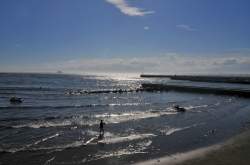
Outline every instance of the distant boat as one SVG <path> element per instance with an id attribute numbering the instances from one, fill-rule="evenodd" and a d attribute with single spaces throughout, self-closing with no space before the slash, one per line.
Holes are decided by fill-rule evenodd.
<path id="1" fill-rule="evenodd" d="M 56 72 L 59 74 L 63 74 L 63 72 L 61 71 Z"/>
<path id="2" fill-rule="evenodd" d="M 10 102 L 20 102 L 20 103 L 24 100 L 22 98 L 12 97 L 10 100 Z"/>
<path id="3" fill-rule="evenodd" d="M 180 105 L 175 105 L 177 106 L 173 106 L 172 108 L 177 111 L 180 112 L 184 112 L 187 111 L 183 108 L 178 106 Z"/>

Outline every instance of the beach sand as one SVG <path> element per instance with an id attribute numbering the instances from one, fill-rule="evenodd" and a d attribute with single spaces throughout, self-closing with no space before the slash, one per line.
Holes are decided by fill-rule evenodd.
<path id="1" fill-rule="evenodd" d="M 245 131 L 239 134 L 234 135 L 231 139 L 228 140 L 215 145 L 199 149 L 185 153 L 177 153 L 177 154 L 166 157 L 156 159 L 145 162 L 138 163 L 137 165 L 143 165 L 141 164 L 148 165 L 212 165 L 210 164 L 217 165 L 249 165 L 250 163 L 250 129 L 248 126 Z"/>

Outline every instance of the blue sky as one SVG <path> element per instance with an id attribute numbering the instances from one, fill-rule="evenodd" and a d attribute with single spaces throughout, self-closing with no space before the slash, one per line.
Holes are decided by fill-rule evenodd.
<path id="1" fill-rule="evenodd" d="M 20 0 L 0 0 L 0 72 L 55 72 L 59 70 L 66 72 L 90 73 L 95 72 L 125 72 L 148 73 L 250 73 L 250 0 L 244 0 L 120 0 Z"/>

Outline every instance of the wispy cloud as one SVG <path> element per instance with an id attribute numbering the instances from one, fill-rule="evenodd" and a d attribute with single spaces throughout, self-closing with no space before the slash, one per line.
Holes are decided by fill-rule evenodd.
<path id="1" fill-rule="evenodd" d="M 18 47 L 22 45 L 16 44 L 12 46 Z"/>
<path id="2" fill-rule="evenodd" d="M 108 2 L 114 5 L 123 13 L 130 16 L 145 16 L 143 15 L 154 13 L 154 11 L 150 11 L 146 12 L 141 11 L 141 9 L 136 7 L 130 7 L 128 2 L 125 0 L 105 0 Z"/>
<path id="3" fill-rule="evenodd" d="M 197 29 L 190 28 L 189 25 L 178 25 L 178 27 L 184 30 L 195 30 Z"/>
<path id="4" fill-rule="evenodd" d="M 149 27 L 143 27 L 144 30 L 149 30 Z"/>
<path id="5" fill-rule="evenodd" d="M 237 52 L 250 52 L 250 48 L 235 48 L 231 49 L 228 49 L 228 51 Z"/>

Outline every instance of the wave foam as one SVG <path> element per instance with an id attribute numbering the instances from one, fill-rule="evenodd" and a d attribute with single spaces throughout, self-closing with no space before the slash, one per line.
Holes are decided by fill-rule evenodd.
<path id="1" fill-rule="evenodd" d="M 9 127 L 14 129 L 27 128 L 38 129 L 38 128 L 59 127 L 64 127 L 85 126 L 89 126 L 98 125 L 100 120 L 105 120 L 106 123 L 118 123 L 136 120 L 140 120 L 150 118 L 154 118 L 166 115 L 173 115 L 177 114 L 177 112 L 172 110 L 172 108 L 168 108 L 165 110 L 151 110 L 143 112 L 144 111 L 133 111 L 121 113 L 106 113 L 88 116 L 80 116 L 82 115 L 76 116 L 68 116 L 70 117 L 57 116 L 44 118 L 43 120 L 34 121 L 30 122 L 29 120 L 27 124 L 26 124 L 11 126 Z"/>
<path id="2" fill-rule="evenodd" d="M 127 141 L 131 141 L 140 139 L 149 138 L 156 136 L 157 135 L 151 134 L 134 134 L 129 136 L 123 137 L 114 137 L 108 138 L 108 137 L 102 140 L 98 141 L 98 143 L 108 144 L 115 143 L 119 143 Z"/>
<path id="3" fill-rule="evenodd" d="M 209 105 L 201 105 L 199 106 L 193 106 L 183 107 L 187 110 L 188 110 L 200 108 L 204 108 L 208 106 Z"/>

